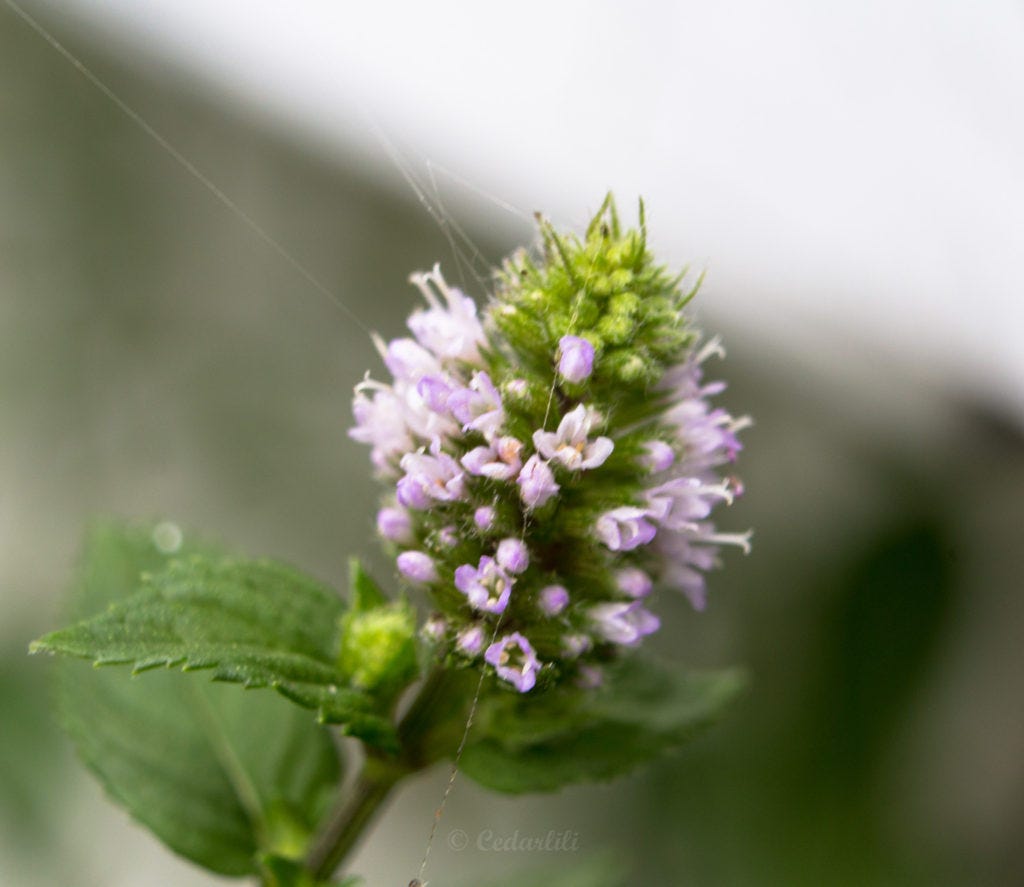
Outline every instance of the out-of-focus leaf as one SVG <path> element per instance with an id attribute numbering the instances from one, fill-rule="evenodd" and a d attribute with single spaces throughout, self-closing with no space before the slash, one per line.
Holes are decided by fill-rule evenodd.
<path id="1" fill-rule="evenodd" d="M 738 669 L 711 673 L 694 673 L 633 658 L 609 670 L 606 685 L 598 691 L 556 690 L 535 699 L 528 696 L 492 696 L 483 704 L 479 729 L 462 757 L 461 769 L 483 786 L 507 793 L 552 791 L 573 783 L 608 780 L 685 744 L 719 717 L 744 686 L 744 677 Z"/>
<path id="2" fill-rule="evenodd" d="M 255 874 L 259 850 L 295 855 L 303 851 L 311 833 L 329 803 L 340 776 L 336 751 L 329 735 L 309 715 L 272 693 L 249 692 L 189 675 L 158 673 L 133 678 L 121 670 L 89 668 L 87 664 L 63 658 L 56 663 L 58 713 L 85 764 L 96 774 L 109 795 L 176 852 L 212 870 L 231 875 Z M 107 525 L 94 531 L 88 542 L 80 582 L 70 600 L 70 613 L 78 617 L 133 593 L 142 572 L 162 569 L 171 558 L 157 547 L 150 532 Z"/>

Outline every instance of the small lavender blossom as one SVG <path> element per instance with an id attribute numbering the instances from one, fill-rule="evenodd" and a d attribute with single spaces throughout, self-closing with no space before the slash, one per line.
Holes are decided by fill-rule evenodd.
<path id="1" fill-rule="evenodd" d="M 439 544 L 446 548 L 453 548 L 458 544 L 459 538 L 456 527 L 452 525 L 448 525 L 439 530 L 437 536 Z"/>
<path id="2" fill-rule="evenodd" d="M 379 534 L 384 538 L 396 543 L 408 545 L 413 543 L 415 539 L 412 529 L 411 517 L 406 509 L 398 507 L 385 507 L 378 510 L 376 524 Z"/>
<path id="3" fill-rule="evenodd" d="M 519 574 L 526 570 L 529 565 L 529 552 L 525 544 L 519 538 L 506 538 L 499 543 L 495 557 L 500 567 L 512 574 Z"/>
<path id="4" fill-rule="evenodd" d="M 672 530 L 686 530 L 696 522 L 708 517 L 718 501 L 732 502 L 732 495 L 728 489 L 727 482 L 715 484 L 707 484 L 694 477 L 678 477 L 655 487 L 645 493 L 648 504 L 648 516 Z"/>
<path id="5" fill-rule="evenodd" d="M 448 627 L 446 619 L 440 614 L 434 613 L 427 618 L 421 630 L 421 634 L 424 639 L 432 643 L 437 643 L 444 639 Z"/>
<path id="6" fill-rule="evenodd" d="M 397 496 L 400 503 L 406 507 L 422 510 L 429 508 L 433 501 L 451 501 L 461 499 L 464 492 L 464 473 L 458 462 L 435 447 L 432 448 L 433 455 L 418 453 L 409 453 L 402 457 L 400 464 L 405 473 L 397 485 Z"/>
<path id="7" fill-rule="evenodd" d="M 439 264 L 430 272 L 411 275 L 410 281 L 418 287 L 429 305 L 429 309 L 416 311 L 409 319 L 408 326 L 420 343 L 442 360 L 459 360 L 474 364 L 481 360 L 480 348 L 485 342 L 483 329 L 476 315 L 476 304 L 456 288 L 448 286 L 440 272 Z M 443 297 L 446 304 L 439 302 L 438 295 Z"/>
<path id="8" fill-rule="evenodd" d="M 543 588 L 538 595 L 538 605 L 542 612 L 549 617 L 556 616 L 565 610 L 569 602 L 569 594 L 565 587 L 560 585 L 550 585 Z"/>
<path id="9" fill-rule="evenodd" d="M 536 454 L 529 458 L 521 470 L 517 480 L 520 490 L 520 494 L 523 502 L 528 509 L 533 509 L 541 507 L 548 502 L 551 497 L 557 494 L 560 489 L 549 466 Z"/>
<path id="10" fill-rule="evenodd" d="M 617 572 L 615 576 L 616 587 L 623 593 L 632 598 L 637 599 L 645 597 L 651 592 L 653 585 L 651 577 L 645 572 L 635 567 L 627 567 Z"/>
<path id="11" fill-rule="evenodd" d="M 396 563 L 399 571 L 405 578 L 417 583 L 428 583 L 436 581 L 438 577 L 436 566 L 432 558 L 423 552 L 415 551 L 406 551 L 397 556 Z"/>
<path id="12" fill-rule="evenodd" d="M 456 638 L 456 645 L 459 651 L 469 656 L 474 657 L 480 653 L 483 647 L 487 637 L 483 626 L 479 623 L 475 623 L 468 626 L 459 632 Z"/>
<path id="13" fill-rule="evenodd" d="M 560 375 L 568 382 L 578 384 L 591 376 L 595 354 L 593 345 L 585 338 L 569 335 L 561 337 L 558 345 L 559 357 L 558 370 Z"/>
<path id="14" fill-rule="evenodd" d="M 489 440 L 497 434 L 505 420 L 505 415 L 500 395 L 487 372 L 480 371 L 473 374 L 469 386 L 452 391 L 447 400 L 447 406 L 457 420 L 463 423 L 463 431 L 477 430 Z"/>
<path id="15" fill-rule="evenodd" d="M 462 457 L 461 464 L 471 475 L 488 477 L 500 480 L 508 480 L 517 476 L 522 467 L 521 452 L 524 444 L 512 437 L 500 437 L 487 446 L 476 447 Z"/>
<path id="16" fill-rule="evenodd" d="M 637 646 L 643 637 L 657 631 L 660 626 L 660 621 L 657 616 L 644 609 L 639 601 L 628 603 L 612 603 L 596 604 L 590 608 L 589 615 L 596 633 L 608 641 L 625 646 Z"/>
<path id="17" fill-rule="evenodd" d="M 441 416 L 448 412 L 448 400 L 454 390 L 451 381 L 440 375 L 423 375 L 416 383 L 416 392 L 430 411 Z"/>
<path id="18" fill-rule="evenodd" d="M 648 510 L 630 506 L 623 506 L 602 514 L 595 523 L 595 531 L 598 538 L 612 551 L 630 551 L 640 546 L 648 544 L 656 536 L 656 528 L 645 519 L 649 516 Z"/>
<path id="19" fill-rule="evenodd" d="M 734 534 L 716 532 L 707 522 L 690 527 L 686 533 L 660 533 L 656 546 L 666 565 L 663 576 L 665 583 L 680 590 L 687 598 L 696 611 L 700 611 L 706 608 L 706 584 L 705 573 L 719 565 L 718 547 L 722 545 L 733 545 L 750 554 L 750 533 Z"/>
<path id="20" fill-rule="evenodd" d="M 384 362 L 396 381 L 416 383 L 424 377 L 440 374 L 442 369 L 438 359 L 426 349 L 412 339 L 402 338 L 391 341 L 386 346 L 381 339 L 375 342 L 382 355 Z"/>
<path id="21" fill-rule="evenodd" d="M 575 633 L 564 636 L 562 640 L 562 651 L 565 657 L 569 659 L 576 659 L 592 649 L 593 645 L 592 639 L 587 635 L 580 633 Z"/>
<path id="22" fill-rule="evenodd" d="M 389 387 L 373 387 L 363 384 L 356 388 L 353 410 L 356 426 L 349 430 L 349 436 L 359 442 L 371 445 L 371 460 L 377 471 L 386 475 L 392 472 L 390 464 L 392 460 L 407 452 L 415 446 L 415 442 L 409 430 L 402 403 Z M 367 391 L 373 391 L 372 397 L 367 395 Z"/>
<path id="23" fill-rule="evenodd" d="M 476 568 L 470 564 L 460 565 L 454 572 L 455 587 L 466 596 L 471 606 L 477 610 L 497 614 L 504 612 L 508 605 L 514 580 L 490 556 L 482 556 Z"/>
<path id="24" fill-rule="evenodd" d="M 672 447 L 663 441 L 655 440 L 647 442 L 644 446 L 646 453 L 642 460 L 645 465 L 654 473 L 666 471 L 675 462 L 675 453 Z"/>
<path id="25" fill-rule="evenodd" d="M 598 437 L 592 442 L 588 441 L 589 432 L 597 417 L 594 411 L 581 404 L 563 417 L 556 432 L 536 431 L 533 435 L 533 441 L 539 453 L 545 458 L 560 463 L 570 470 L 582 470 L 596 468 L 603 464 L 613 451 L 614 445 L 610 438 Z"/>
<path id="26" fill-rule="evenodd" d="M 477 528 L 485 533 L 493 527 L 495 521 L 496 515 L 495 509 L 491 506 L 481 506 L 474 511 L 474 523 Z"/>
<path id="27" fill-rule="evenodd" d="M 510 683 L 521 693 L 527 692 L 535 686 L 537 673 L 540 668 L 540 663 L 533 648 L 527 639 L 518 632 L 513 632 L 488 647 L 484 657 L 486 662 L 493 666 L 500 678 Z"/>

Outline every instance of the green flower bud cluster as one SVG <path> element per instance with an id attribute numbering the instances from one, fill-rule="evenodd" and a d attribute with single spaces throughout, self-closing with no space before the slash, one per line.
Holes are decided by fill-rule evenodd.
<path id="1" fill-rule="evenodd" d="M 672 274 L 656 261 L 648 249 L 643 204 L 640 205 L 640 228 L 623 231 L 613 199 L 609 196 L 581 239 L 573 234 L 558 234 L 547 220 L 539 219 L 543 250 L 538 262 L 525 250 L 519 250 L 506 260 L 497 276 L 496 306 L 488 316 L 521 365 L 532 367 L 543 376 L 551 377 L 551 356 L 566 333 L 586 339 L 595 350 L 594 372 L 587 382 L 589 390 L 612 401 L 630 401 L 644 395 L 683 354 L 696 335 L 681 319 L 681 311 L 698 290 L 695 286 L 684 292 L 680 286 L 686 272 Z"/>

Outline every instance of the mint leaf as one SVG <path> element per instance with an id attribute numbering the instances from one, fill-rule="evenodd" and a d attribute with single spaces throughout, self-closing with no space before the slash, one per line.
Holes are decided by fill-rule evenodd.
<path id="1" fill-rule="evenodd" d="M 171 673 L 156 673 L 133 679 L 120 670 L 94 669 L 69 658 L 55 662 L 56 702 L 59 718 L 71 737 L 81 758 L 100 780 L 109 795 L 174 851 L 216 872 L 235 876 L 257 873 L 256 855 L 266 851 L 294 857 L 304 852 L 308 840 L 329 805 L 340 778 L 338 759 L 330 734 L 304 712 L 270 692 L 244 693 L 238 688 Z M 164 570 L 173 558 L 153 542 L 166 540 L 145 530 L 106 525 L 90 533 L 79 582 L 69 600 L 68 615 L 79 618 L 129 596 L 138 586 L 141 572 Z M 190 557 L 201 549 L 191 545 L 183 553 Z"/>
<path id="2" fill-rule="evenodd" d="M 214 679 L 241 683 L 248 687 L 272 687 L 293 701 L 317 711 L 320 721 L 343 724 L 346 732 L 378 745 L 394 744 L 391 722 L 375 712 L 376 702 L 366 694 L 347 686 L 335 662 L 337 625 L 345 607 L 330 589 L 290 568 L 266 561 L 248 562 L 195 554 L 171 561 L 162 572 L 145 575 L 138 591 L 98 616 L 36 640 L 31 649 L 91 659 L 96 665 L 131 664 L 135 673 L 161 667 L 189 670 L 209 669 Z"/>
<path id="3" fill-rule="evenodd" d="M 492 695 L 482 702 L 479 725 L 464 753 L 460 768 L 471 778 L 486 787 L 509 794 L 556 790 L 569 784 L 610 779 L 681 746 L 715 721 L 743 687 L 744 679 L 738 670 L 698 674 L 633 658 L 609 669 L 606 686 L 595 692 L 559 688 L 541 696 Z"/>

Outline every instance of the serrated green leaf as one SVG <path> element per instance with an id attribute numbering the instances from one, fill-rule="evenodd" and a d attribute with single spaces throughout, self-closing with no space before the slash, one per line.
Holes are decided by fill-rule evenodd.
<path id="1" fill-rule="evenodd" d="M 47 635 L 33 644 L 32 649 L 90 659 L 97 665 L 130 664 L 136 673 L 156 668 L 208 669 L 215 680 L 237 682 L 249 687 L 272 687 L 293 701 L 317 711 L 320 721 L 342 724 L 347 732 L 379 745 L 394 745 L 393 728 L 386 718 L 376 713 L 374 699 L 346 685 L 335 661 L 337 623 L 345 608 L 339 598 L 323 585 L 290 568 L 270 562 L 245 562 L 196 554 L 170 561 L 163 571 L 145 576 L 140 590 L 91 619 Z"/>
<path id="2" fill-rule="evenodd" d="M 337 754 L 329 734 L 306 713 L 270 693 L 247 692 L 192 676 L 165 673 L 133 678 L 121 671 L 89 668 L 85 663 L 62 659 L 55 663 L 57 712 L 84 762 L 98 777 L 108 794 L 173 850 L 209 869 L 231 875 L 256 873 L 256 852 L 301 853 L 336 789 L 340 776 Z M 79 583 L 69 601 L 69 614 L 79 617 L 131 594 L 142 571 L 163 569 L 170 557 L 155 545 L 151 532 L 108 525 L 97 528 L 90 536 Z"/>
<path id="3" fill-rule="evenodd" d="M 481 703 L 480 728 L 464 752 L 460 769 L 483 786 L 509 794 L 552 791 L 570 784 L 611 779 L 686 743 L 716 720 L 744 686 L 743 674 L 736 670 L 708 673 L 693 673 L 633 658 L 610 670 L 606 684 L 600 691 L 584 692 L 573 689 L 554 690 L 544 696 L 493 696 Z"/>

